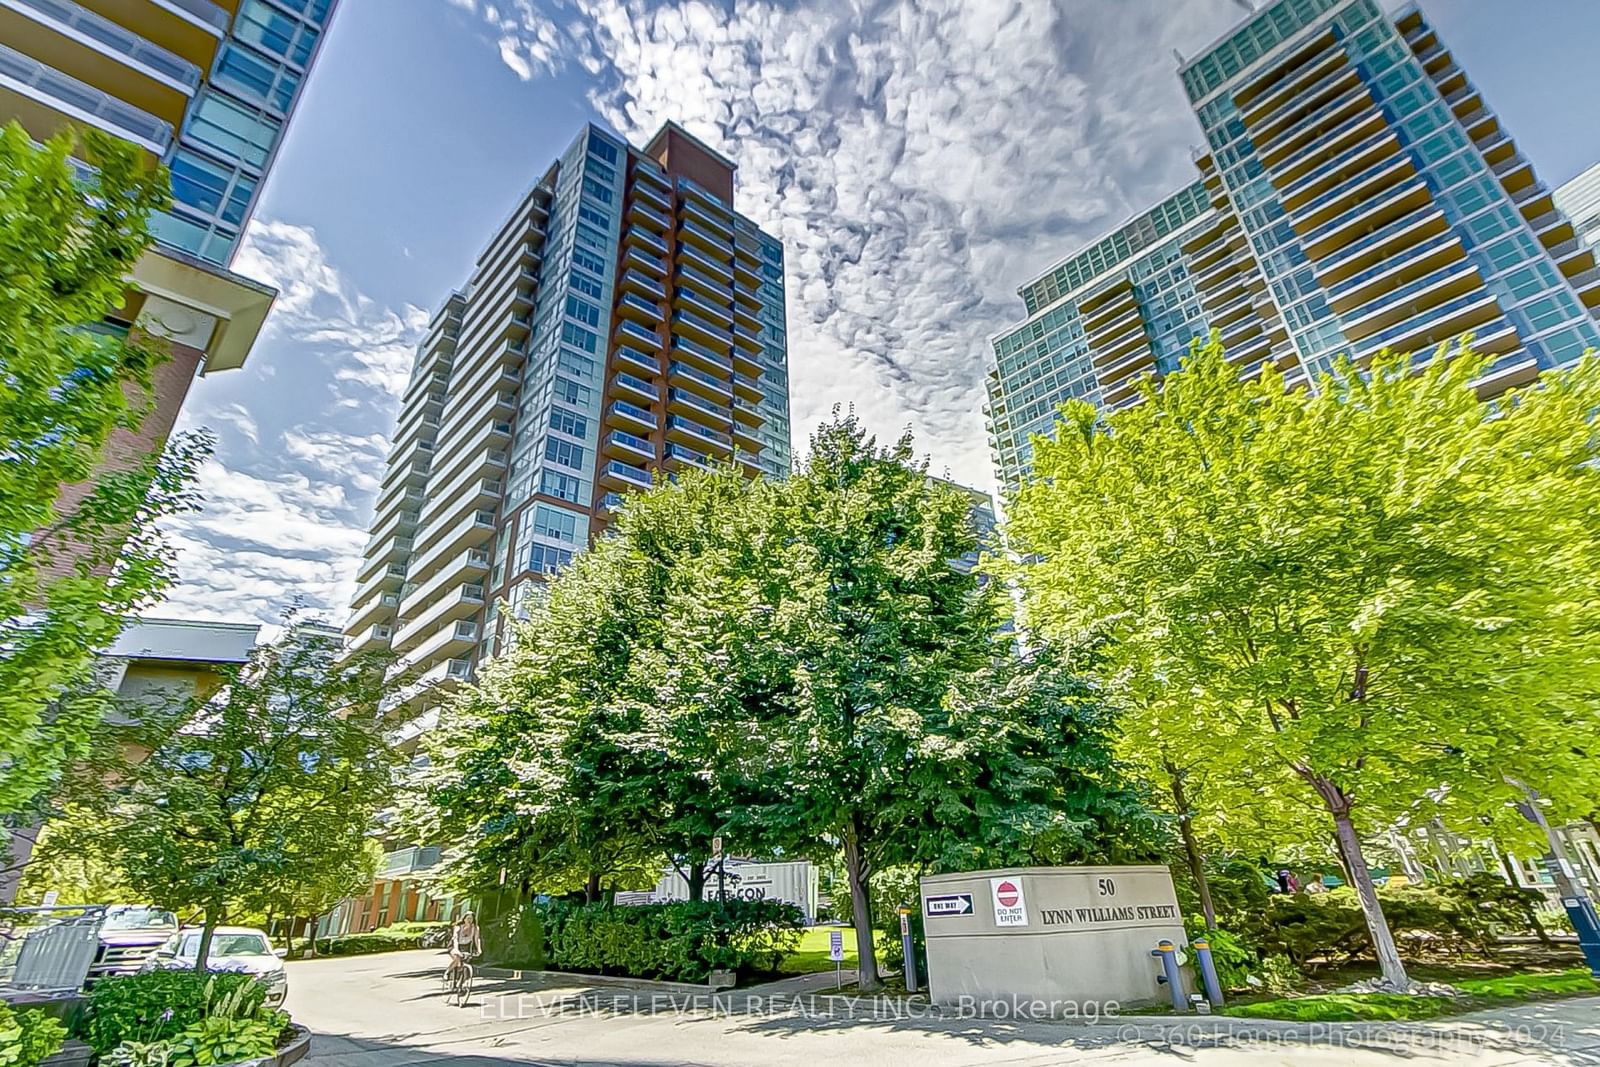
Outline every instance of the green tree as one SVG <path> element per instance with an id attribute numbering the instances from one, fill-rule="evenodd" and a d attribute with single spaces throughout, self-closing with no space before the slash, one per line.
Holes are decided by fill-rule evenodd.
<path id="1" fill-rule="evenodd" d="M 144 708 L 128 736 L 107 740 L 122 756 L 85 769 L 77 792 L 97 808 L 91 841 L 121 869 L 127 885 L 147 899 L 177 910 L 198 909 L 205 917 L 196 969 L 204 970 L 212 932 L 232 909 L 314 897 L 329 882 L 352 884 L 364 839 L 377 812 L 390 800 L 396 758 L 388 743 L 379 705 L 388 656 L 369 653 L 338 662 L 325 642 L 292 626 L 277 644 L 257 646 L 247 664 L 224 671 L 223 687 L 210 698 L 198 695 L 166 708 Z"/>
<path id="2" fill-rule="evenodd" d="M 978 548 L 967 495 L 929 479 L 908 437 L 881 448 L 850 415 L 825 424 L 813 435 L 807 460 L 793 476 L 772 490 L 772 506 L 754 512 L 740 553 L 706 553 L 686 572 L 669 605 L 665 658 L 676 667 L 664 704 L 695 708 L 690 721 L 717 722 L 748 741 L 721 761 L 740 777 L 729 819 L 735 835 L 790 855 L 840 849 L 848 878 L 862 989 L 879 987 L 870 892 L 874 873 L 895 864 L 947 869 L 986 863 L 1104 856 L 1129 813 L 1144 811 L 1124 790 L 1108 752 L 1108 719 L 1048 650 L 1019 661 L 1001 623 L 995 589 L 951 565 Z"/>
<path id="3" fill-rule="evenodd" d="M 135 147 L 95 133 L 59 136 L 40 147 L 15 122 L 0 130 L 0 455 L 0 618 L 0 813 L 16 813 L 50 783 L 63 764 L 81 753 L 101 707 L 89 699 L 60 707 L 58 699 L 87 680 L 96 652 L 111 644 L 127 617 L 152 602 L 174 577 L 157 524 L 162 517 L 194 506 L 190 485 L 211 444 L 203 435 L 187 436 L 124 470 L 101 469 L 102 450 L 113 431 L 137 429 L 149 408 L 151 371 L 165 356 L 164 345 L 104 325 L 127 302 L 126 276 L 149 243 L 145 219 L 166 201 L 166 175 L 146 165 Z M 81 500 L 65 510 L 60 505 L 63 486 L 86 486 Z M 81 180 L 71 160 L 74 154 L 95 165 L 93 175 Z"/>
<path id="4" fill-rule="evenodd" d="M 1109 635 L 1104 675 L 1118 684 L 1166 692 L 1182 738 L 1211 734 L 1209 757 L 1266 798 L 1297 792 L 1320 808 L 1360 897 L 1370 936 L 1385 977 L 1402 986 L 1407 979 L 1367 869 L 1360 835 L 1381 830 L 1403 811 L 1440 802 L 1482 813 L 1513 799 L 1504 769 L 1569 770 L 1592 786 L 1595 761 L 1545 754 L 1554 716 L 1578 735 L 1566 747 L 1595 752 L 1592 698 L 1598 661 L 1592 654 L 1600 477 L 1594 466 L 1592 412 L 1600 407 L 1600 370 L 1591 361 L 1486 406 L 1472 386 L 1486 362 L 1471 354 L 1422 362 L 1384 355 L 1363 371 L 1342 363 L 1313 390 L 1289 389 L 1274 368 L 1244 382 L 1213 343 L 1125 411 L 1104 416 L 1083 404 L 1068 405 L 1055 440 L 1037 440 L 1034 477 L 1009 508 L 1011 544 L 1029 561 L 1014 568 L 1032 624 L 1053 635 Z"/>

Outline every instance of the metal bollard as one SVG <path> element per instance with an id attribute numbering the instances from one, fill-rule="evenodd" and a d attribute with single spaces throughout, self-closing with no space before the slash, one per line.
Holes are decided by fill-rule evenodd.
<path id="1" fill-rule="evenodd" d="M 1223 1006 L 1224 1000 L 1208 939 L 1203 936 L 1195 939 L 1192 944 L 1197 956 L 1207 998 L 1211 1004 L 1217 1007 Z"/>
<path id="2" fill-rule="evenodd" d="M 914 946 L 909 923 L 910 908 L 903 906 L 896 909 L 899 916 L 903 955 L 905 985 L 908 993 L 918 991 L 918 979 Z"/>
<path id="3" fill-rule="evenodd" d="M 1161 957 L 1164 974 L 1158 980 L 1167 983 L 1175 1012 L 1182 1014 L 1187 1012 L 1187 1008 L 1181 975 L 1176 956 L 1176 947 L 1170 940 L 1162 939 L 1156 948 L 1151 950 L 1152 957 Z"/>

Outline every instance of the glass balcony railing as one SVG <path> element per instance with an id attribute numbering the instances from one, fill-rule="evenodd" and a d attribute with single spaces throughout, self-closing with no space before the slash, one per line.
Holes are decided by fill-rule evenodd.
<path id="1" fill-rule="evenodd" d="M 1437 215 L 1437 208 L 1429 203 L 1406 213 L 1400 217 L 1385 224 L 1321 259 L 1314 264 L 1320 273 L 1325 273 L 1401 233 Z"/>
<path id="2" fill-rule="evenodd" d="M 681 389 L 674 388 L 669 390 L 669 402 L 689 407 L 720 422 L 728 422 L 731 418 L 731 409 L 718 405 L 695 394 Z M 668 424 L 672 425 L 673 417 L 669 417 Z"/>
<path id="3" fill-rule="evenodd" d="M 613 459 L 606 464 L 606 473 L 641 487 L 648 488 L 651 484 L 650 474 L 647 470 Z M 669 449 L 674 446 L 668 445 Z"/>
<path id="4" fill-rule="evenodd" d="M 641 342 L 653 348 L 659 345 L 660 339 L 655 332 L 624 319 L 619 325 L 618 330 L 619 334 Z"/>
<path id="5" fill-rule="evenodd" d="M 677 251 L 677 257 L 680 264 L 685 263 L 692 264 L 713 278 L 724 279 L 731 285 L 733 281 L 732 267 L 727 263 L 718 261 L 693 244 L 680 244 Z"/>
<path id="6" fill-rule="evenodd" d="M 682 337 L 673 337 L 673 350 L 692 356 L 726 371 L 732 373 L 732 362 L 730 358 Z"/>
<path id="7" fill-rule="evenodd" d="M 689 433 L 706 440 L 731 447 L 732 439 L 729 434 L 706 427 L 692 420 L 679 416 L 674 415 L 668 417 L 668 427 Z"/>
<path id="8" fill-rule="evenodd" d="M 711 464 L 710 458 L 699 452 L 673 442 L 668 442 L 665 453 L 667 458 L 679 460 L 701 468 L 709 468 Z"/>
<path id="9" fill-rule="evenodd" d="M 694 329 L 703 334 L 731 344 L 733 337 L 732 331 L 722 326 L 715 324 L 692 312 L 680 309 L 674 312 L 672 319 L 675 326 L 686 326 Z"/>
<path id="10" fill-rule="evenodd" d="M 731 390 L 728 383 L 720 380 L 705 372 L 681 362 L 674 361 L 669 364 L 669 376 L 681 376 L 702 384 L 724 395 L 730 394 Z"/>
<path id="11" fill-rule="evenodd" d="M 1377 198 L 1360 202 L 1330 219 L 1314 227 L 1300 239 L 1303 246 L 1313 245 L 1329 237 L 1358 219 L 1381 208 L 1385 205 L 1401 199 L 1420 190 L 1425 191 L 1426 187 L 1419 177 L 1412 177 L 1384 189 Z"/>
<path id="12" fill-rule="evenodd" d="M 1458 239 L 1452 231 L 1446 231 L 1404 249 L 1372 266 L 1346 278 L 1329 287 L 1328 294 L 1329 301 L 1335 301 L 1361 288 L 1372 280 L 1425 256 L 1429 253 L 1445 246 L 1458 243 Z"/>
<path id="13" fill-rule="evenodd" d="M 170 146 L 173 136 L 172 126 L 103 92 L 0 44 L 0 76 L 21 85 L 24 95 L 40 95 L 53 110 L 82 113 L 92 122 L 103 124 L 113 132 L 160 154 Z"/>
<path id="14" fill-rule="evenodd" d="M 637 393 L 654 397 L 658 397 L 657 389 L 652 383 L 626 372 L 618 372 L 613 380 L 619 385 L 633 390 Z"/>
<path id="15" fill-rule="evenodd" d="M 657 276 L 665 276 L 668 270 L 666 260 L 652 255 L 637 247 L 630 247 L 623 258 L 624 265 L 635 267 L 650 271 Z"/>
<path id="16" fill-rule="evenodd" d="M 654 414 L 648 410 L 622 400 L 614 400 L 611 405 L 611 411 L 616 414 L 628 417 L 644 425 L 654 428 L 657 424 Z"/>
<path id="17" fill-rule="evenodd" d="M 620 304 L 634 309 L 646 315 L 655 320 L 660 320 L 662 316 L 660 308 L 653 302 L 640 297 L 633 293 L 624 293 L 620 300 Z"/>
<path id="18" fill-rule="evenodd" d="M 1430 324 L 1471 308 L 1475 304 L 1486 301 L 1492 302 L 1492 298 L 1484 291 L 1473 291 L 1440 305 L 1428 309 L 1389 328 L 1363 338 L 1355 344 L 1359 354 L 1365 355 L 1390 346 L 1395 342 L 1427 329 Z M 1474 327 L 1472 331 L 1480 336 L 1487 335 L 1486 327 Z"/>
<path id="19" fill-rule="evenodd" d="M 668 255 L 668 247 L 661 238 L 638 226 L 629 226 L 625 232 L 625 238 L 653 251 L 662 256 Z"/>
<path id="20" fill-rule="evenodd" d="M 646 275 L 634 270 L 624 271 L 621 281 L 624 286 L 634 286 L 647 293 L 659 299 L 666 299 L 666 289 L 658 282 Z"/>
<path id="21" fill-rule="evenodd" d="M 1408 159 L 1397 153 L 1379 160 L 1352 177 L 1342 181 L 1288 212 L 1292 220 L 1299 220 L 1315 214 L 1317 210 L 1337 201 L 1388 172 L 1402 170 L 1408 166 Z M 1384 190 L 1380 190 L 1362 200 L 1366 202 L 1383 194 Z"/>
<path id="22" fill-rule="evenodd" d="M 678 269 L 680 289 L 685 281 L 691 281 L 719 297 L 730 296 L 733 291 L 731 281 L 714 277 L 709 273 L 683 262 Z"/>
<path id="23" fill-rule="evenodd" d="M 623 343 L 617 350 L 616 358 L 625 365 L 630 366 L 642 373 L 653 375 L 659 372 L 655 355 L 641 352 Z"/>
<path id="24" fill-rule="evenodd" d="M 691 219 L 697 224 L 704 227 L 722 239 L 731 242 L 735 236 L 731 226 L 725 221 L 716 217 L 713 213 L 707 210 L 695 199 L 685 199 L 681 204 L 682 215 L 687 219 Z"/>
<path id="25" fill-rule="evenodd" d="M 69 0 L 8 0 L 9 5 L 37 21 L 53 24 L 68 31 L 67 35 L 90 40 L 107 50 L 191 91 L 198 87 L 202 73 L 197 66 L 168 51 L 153 44 L 137 34 Z"/>
<path id="26" fill-rule="evenodd" d="M 716 247 L 720 250 L 725 249 L 731 250 L 731 240 L 717 233 L 709 227 L 701 224 L 686 215 L 680 221 L 679 231 L 681 235 L 692 235 Z"/>
<path id="27" fill-rule="evenodd" d="M 733 317 L 731 308 L 718 305 L 695 294 L 693 290 L 681 287 L 674 293 L 674 303 L 685 305 L 719 323 L 731 324 Z"/>
<path id="28" fill-rule="evenodd" d="M 1471 262 L 1463 259 L 1448 264 L 1402 286 L 1386 290 L 1378 296 L 1341 317 L 1342 322 L 1347 330 L 1366 318 L 1380 311 L 1391 308 L 1432 287 L 1452 280 L 1463 279 L 1472 274 L 1474 269 Z"/>
<path id="29" fill-rule="evenodd" d="M 612 443 L 653 458 L 654 452 L 654 447 L 648 439 L 620 430 L 613 430 L 610 434 L 608 440 Z"/>

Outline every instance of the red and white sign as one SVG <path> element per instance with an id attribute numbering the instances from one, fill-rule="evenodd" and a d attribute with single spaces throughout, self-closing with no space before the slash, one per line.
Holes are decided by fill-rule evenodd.
<path id="1" fill-rule="evenodd" d="M 991 891 L 996 926 L 1028 926 L 1022 879 L 1017 876 L 990 879 Z"/>

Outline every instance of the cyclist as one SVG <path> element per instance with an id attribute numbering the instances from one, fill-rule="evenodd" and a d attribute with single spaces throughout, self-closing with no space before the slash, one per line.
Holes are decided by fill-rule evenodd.
<path id="1" fill-rule="evenodd" d="M 481 934 L 473 913 L 469 910 L 459 918 L 452 928 L 449 951 L 451 960 L 446 973 L 447 981 L 455 975 L 458 969 L 466 965 L 467 961 L 482 953 Z"/>

